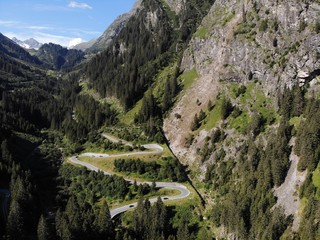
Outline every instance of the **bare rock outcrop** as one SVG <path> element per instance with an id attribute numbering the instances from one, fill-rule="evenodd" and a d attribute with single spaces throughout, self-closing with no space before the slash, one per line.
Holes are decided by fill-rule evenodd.
<path id="1" fill-rule="evenodd" d="M 276 96 L 279 90 L 298 84 L 303 85 L 312 81 L 320 75 L 320 54 L 319 3 L 312 1 L 289 0 L 285 1 L 248 1 L 244 0 L 236 1 L 217 0 L 213 5 L 208 15 L 204 18 L 199 30 L 191 40 L 182 60 L 181 69 L 186 72 L 195 69 L 199 75 L 199 79 L 193 83 L 193 86 L 183 92 L 183 96 L 178 100 L 171 113 L 164 122 L 164 129 L 170 142 L 171 147 L 175 154 L 187 163 L 195 163 L 197 159 L 194 149 L 198 148 L 196 144 L 188 148 L 184 146 L 185 139 L 190 133 L 190 124 L 194 115 L 202 109 L 208 100 L 215 96 L 218 87 L 221 82 L 234 82 L 247 84 L 251 81 L 259 81 L 263 87 L 265 94 L 271 96 Z M 195 103 L 197 98 L 204 104 L 198 107 Z M 182 115 L 181 119 L 174 118 L 176 113 Z"/>
<path id="2" fill-rule="evenodd" d="M 172 10 L 176 12 L 176 14 L 179 14 L 185 5 L 186 0 L 165 0 L 165 1 Z"/>
<path id="3" fill-rule="evenodd" d="M 95 40 L 95 41 L 87 50 L 87 52 L 91 53 L 92 52 L 97 52 L 105 49 L 110 45 L 112 41 L 120 32 L 125 26 L 128 21 L 141 7 L 142 0 L 137 0 L 130 12 L 123 14 L 117 17 L 114 21 L 105 31 L 99 38 Z"/>
<path id="4" fill-rule="evenodd" d="M 292 215 L 294 218 L 292 229 L 295 231 L 297 231 L 299 227 L 299 220 L 298 210 L 300 202 L 298 191 L 299 188 L 305 180 L 307 175 L 307 171 L 301 172 L 298 171 L 298 167 L 299 157 L 292 151 L 290 158 L 291 164 L 286 178 L 283 184 L 277 188 L 274 189 L 274 195 L 278 197 L 276 206 L 280 206 L 284 208 L 284 212 L 287 216 Z M 294 145 L 295 139 L 292 139 L 291 144 Z"/>

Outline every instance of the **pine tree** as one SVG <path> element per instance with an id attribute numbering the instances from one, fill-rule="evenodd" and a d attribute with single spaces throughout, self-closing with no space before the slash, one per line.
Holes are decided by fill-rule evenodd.
<path id="1" fill-rule="evenodd" d="M 214 106 L 211 100 L 208 101 L 207 110 L 210 111 L 212 110 Z"/>
<path id="2" fill-rule="evenodd" d="M 292 109 L 292 117 L 299 116 L 303 113 L 304 105 L 304 93 L 301 88 L 297 85 L 296 85 L 293 90 L 293 94 Z"/>
<path id="3" fill-rule="evenodd" d="M 138 189 L 137 181 L 135 180 L 134 179 L 133 187 L 133 191 L 137 191 Z"/>
<path id="4" fill-rule="evenodd" d="M 7 222 L 7 234 L 10 240 L 17 240 L 21 239 L 21 236 L 25 236 L 25 229 L 23 215 L 21 207 L 19 203 L 15 200 L 13 200 L 10 207 L 10 210 Z"/>
<path id="5" fill-rule="evenodd" d="M 48 226 L 46 220 L 42 214 L 39 220 L 37 231 L 38 240 L 48 240 L 49 238 L 49 231 Z"/>
<path id="6" fill-rule="evenodd" d="M 172 95 L 171 97 L 171 89 L 169 80 L 167 80 L 166 83 L 163 97 L 162 104 L 162 108 L 163 112 L 165 112 L 170 108 L 172 100 L 171 102 Z"/>
<path id="7" fill-rule="evenodd" d="M 160 197 L 156 200 L 158 201 L 152 206 L 151 213 L 151 218 L 152 222 L 151 227 L 153 233 L 152 235 L 159 239 L 161 238 L 165 238 L 165 234 L 167 229 L 168 220 L 167 217 L 167 210 Z"/>
<path id="8" fill-rule="evenodd" d="M 144 227 L 143 222 L 144 224 L 144 218 L 148 217 L 144 215 L 144 205 L 142 197 L 138 202 L 134 214 L 133 224 L 133 228 L 136 234 L 136 236 L 138 236 L 142 237 L 144 231 Z M 141 186 L 140 184 L 139 186 Z"/>
<path id="9" fill-rule="evenodd" d="M 156 184 L 154 180 L 153 179 L 151 186 L 151 192 L 155 192 L 156 190 Z"/>
<path id="10" fill-rule="evenodd" d="M 233 107 L 229 99 L 225 98 L 222 99 L 221 112 L 221 116 L 223 120 L 227 118 L 229 116 L 233 109 Z"/>
<path id="11" fill-rule="evenodd" d="M 190 126 L 191 131 L 194 131 L 198 129 L 199 127 L 199 119 L 197 114 L 195 114 L 194 118 L 191 124 L 191 128 Z"/>
<path id="12" fill-rule="evenodd" d="M 102 239 L 110 239 L 109 237 L 113 235 L 113 229 L 111 217 L 108 205 L 107 205 L 106 201 L 103 201 L 101 206 L 96 220 L 96 224 L 95 224 L 100 234 Z"/>
<path id="13" fill-rule="evenodd" d="M 191 239 L 189 229 L 187 223 L 185 221 L 181 221 L 181 222 L 178 228 L 177 233 L 177 240 L 187 240 Z"/>

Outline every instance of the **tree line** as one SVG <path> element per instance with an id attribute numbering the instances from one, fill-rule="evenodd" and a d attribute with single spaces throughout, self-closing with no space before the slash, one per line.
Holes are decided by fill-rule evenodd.
<path id="1" fill-rule="evenodd" d="M 162 164 L 155 162 L 157 161 L 146 162 L 139 159 L 118 159 L 114 161 L 115 170 L 119 172 L 136 173 L 145 177 L 155 180 L 161 180 L 168 179 L 171 181 L 185 182 L 187 179 L 184 168 L 178 160 L 172 157 L 167 157 L 163 159 Z"/>

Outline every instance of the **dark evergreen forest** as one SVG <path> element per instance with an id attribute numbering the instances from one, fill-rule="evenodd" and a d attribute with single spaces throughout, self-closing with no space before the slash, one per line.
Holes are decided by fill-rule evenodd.
<path id="1" fill-rule="evenodd" d="M 118 121 L 117 116 L 118 112 L 107 103 L 101 103 L 92 97 L 80 94 L 81 90 L 79 80 L 84 73 L 90 80 L 90 84 L 102 97 L 111 96 L 119 98 L 124 107 L 128 109 L 144 96 L 144 92 L 151 86 L 155 74 L 181 56 L 176 53 L 176 48 L 183 49 L 186 41 L 195 30 L 210 1 L 204 5 L 200 12 L 195 13 L 194 8 L 198 3 L 194 1 L 187 2 L 187 10 L 177 17 L 159 1 L 145 1 L 143 10 L 131 19 L 110 48 L 95 57 L 80 71 L 61 72 L 62 74 L 48 75 L 47 69 L 68 69 L 81 60 L 83 56 L 80 51 L 68 51 L 56 45 L 44 45 L 38 55 L 39 59 L 32 56 L 23 49 L 1 35 L 0 54 L 0 113 L 1 119 L 0 189 L 10 189 L 10 204 L 7 208 L 8 215 L 2 212 L 0 232 L 4 239 L 122 239 L 123 235 L 114 228 L 120 224 L 111 221 L 108 202 L 96 203 L 101 195 L 115 199 L 141 197 L 153 190 L 150 186 L 131 186 L 122 178 L 105 176 L 101 173 L 95 173 L 79 168 L 62 165 L 63 159 L 65 155 L 81 151 L 83 144 L 102 127 L 114 126 Z M 175 76 L 167 81 L 166 94 L 167 103 L 157 102 L 152 95 L 146 96 L 141 110 L 135 121 L 139 124 L 149 123 L 144 128 L 148 136 L 157 136 L 159 143 L 163 141 L 159 127 L 155 123 L 161 121 L 161 113 L 168 110 L 178 89 L 176 78 L 179 73 L 178 67 Z M 160 170 L 163 176 L 155 179 L 169 178 L 175 181 L 185 181 L 184 173 L 174 158 L 167 165 L 161 166 L 156 165 L 154 171 Z M 154 207 L 147 207 L 147 200 L 143 211 L 153 211 L 148 216 L 154 220 L 163 215 L 162 222 L 167 221 L 175 216 L 174 210 L 167 216 L 167 210 L 160 199 Z M 147 239 L 153 239 L 157 236 L 167 238 L 176 231 L 177 226 L 158 226 Z M 156 12 L 160 21 L 155 25 L 145 22 L 147 11 Z M 128 229 L 123 234 L 137 236 L 141 234 L 135 227 L 132 231 Z M 177 25 L 182 25 L 182 33 L 174 30 Z M 0 195 L 0 203 L 4 203 L 4 196 Z M 88 186 L 92 186 L 92 191 L 88 191 Z"/>
<path id="2" fill-rule="evenodd" d="M 179 82 L 182 54 L 214 0 L 189 0 L 178 15 L 160 0 L 143 0 L 143 7 L 133 16 L 108 48 L 88 60 L 84 60 L 84 53 L 76 50 L 69 50 L 53 44 L 44 45 L 35 57 L 0 33 L 0 240 L 37 239 L 41 240 L 66 239 L 213 239 L 207 225 L 233 234 L 234 238 L 245 239 L 280 239 L 292 223 L 292 216 L 286 217 L 282 208 L 273 208 L 277 200 L 272 190 L 283 183 L 290 166 L 289 157 L 293 150 L 300 158 L 298 169 L 302 171 L 307 170 L 307 178 L 298 193 L 301 199 L 307 199 L 302 216 L 302 223 L 291 239 L 316 239 L 320 228 L 319 215 L 319 189 L 315 186 L 313 172 L 319 163 L 320 155 L 320 102 L 316 96 L 307 95 L 306 90 L 297 86 L 279 92 L 277 113 L 279 117 L 276 129 L 266 140 L 266 144 L 256 141 L 264 132 L 268 125 L 277 121 L 254 112 L 252 119 L 243 133 L 247 138 L 244 144 L 238 148 L 237 158 L 224 161 L 227 152 L 216 149 L 226 138 L 224 123 L 212 132 L 203 149 L 197 149 L 203 162 L 207 161 L 211 153 L 215 152 L 215 164 L 209 165 L 201 186 L 208 192 L 213 191 L 217 192 L 207 219 L 202 215 L 201 208 L 188 203 L 165 206 L 160 197 L 152 206 L 148 196 L 158 196 L 155 181 L 189 182 L 186 170 L 175 157 L 164 157 L 156 161 L 140 159 L 116 159 L 113 163 L 114 171 L 122 176 L 130 174 L 152 181 L 153 185 L 132 183 L 119 176 L 110 176 L 63 162 L 68 157 L 82 153 L 88 145 L 105 150 L 122 152 L 147 150 L 141 145 L 146 141 L 165 144 L 166 140 L 162 131 L 163 119 L 173 105 L 182 87 Z M 243 109 L 233 104 L 230 98 L 223 96 L 221 100 L 221 108 L 218 114 L 224 120 L 242 115 Z M 135 210 L 111 219 L 110 209 L 123 201 L 139 201 Z M 163 85 L 163 93 L 159 98 L 152 89 L 158 73 L 170 66 L 174 66 L 172 73 L 168 75 Z M 125 128 L 120 120 L 120 108 L 125 112 L 130 110 L 141 100 L 139 108 L 132 117 L 132 126 Z M 100 136 L 104 129 L 111 129 L 115 135 L 134 143 L 129 145 L 107 141 Z M 199 130 L 208 117 L 207 112 L 202 110 L 194 116 L 190 129 L 193 133 Z M 107 97 L 119 99 L 119 109 L 107 101 L 100 100 Z M 236 93 L 236 98 L 246 92 L 246 86 L 241 86 Z M 299 127 L 289 122 L 293 117 L 301 120 Z M 151 21 L 147 15 L 154 12 L 159 21 Z M 185 143 L 191 145 L 194 140 L 192 133 Z M 295 146 L 291 148 L 289 141 L 295 137 Z M 84 94 L 86 87 L 95 94 Z M 210 102 L 208 106 L 209 113 L 215 106 Z M 204 221 L 211 222 L 205 226 Z"/>

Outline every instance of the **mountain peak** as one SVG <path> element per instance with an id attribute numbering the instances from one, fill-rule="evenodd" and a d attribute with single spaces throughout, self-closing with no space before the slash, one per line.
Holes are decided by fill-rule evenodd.
<path id="1" fill-rule="evenodd" d="M 140 9 L 142 4 L 142 0 L 137 0 L 131 10 L 127 13 L 125 13 L 117 17 L 114 21 L 105 31 L 98 39 L 96 39 L 94 43 L 90 42 L 88 46 L 89 46 L 88 50 L 90 51 L 88 52 L 96 52 L 105 49 L 110 45 L 112 41 L 120 32 L 125 26 L 129 19 Z"/>
<path id="2" fill-rule="evenodd" d="M 18 39 L 15 37 L 13 37 L 12 40 L 19 45 L 24 48 L 29 49 L 33 49 L 38 50 L 42 45 L 42 44 L 33 38 L 30 38 L 26 40 L 22 41 Z"/>

